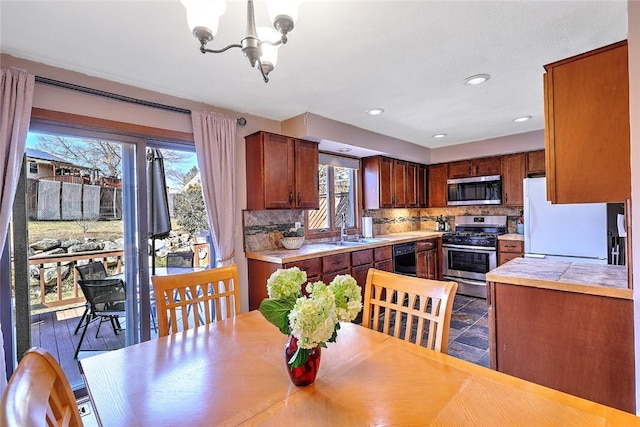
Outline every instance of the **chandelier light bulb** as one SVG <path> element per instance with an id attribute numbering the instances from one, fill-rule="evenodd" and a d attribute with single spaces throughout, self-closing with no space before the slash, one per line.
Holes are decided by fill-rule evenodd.
<path id="1" fill-rule="evenodd" d="M 200 41 L 200 53 L 223 53 L 232 48 L 239 48 L 248 59 L 251 66 L 259 69 L 265 83 L 269 81 L 268 75 L 275 67 L 277 60 L 277 51 L 280 45 L 287 43 L 287 33 L 293 29 L 300 0 L 268 0 L 269 11 L 275 30 L 270 28 L 256 28 L 254 6 L 254 0 L 247 0 L 247 10 L 246 33 L 239 43 L 230 44 L 219 49 L 211 49 L 206 45 L 214 39 L 217 32 L 219 17 L 226 12 L 226 0 L 180 0 L 187 11 L 187 20 L 192 33 Z"/>
<path id="2" fill-rule="evenodd" d="M 190 29 L 196 38 L 201 39 L 199 32 L 206 32 L 210 38 L 206 41 L 211 41 L 215 36 L 218 30 L 219 23 L 219 19 L 226 11 L 226 0 L 180 0 L 187 12 L 187 22 Z"/>

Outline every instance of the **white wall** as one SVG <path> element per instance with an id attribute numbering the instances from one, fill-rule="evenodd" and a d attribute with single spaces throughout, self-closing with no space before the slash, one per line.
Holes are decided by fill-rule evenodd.
<path id="1" fill-rule="evenodd" d="M 545 147 L 544 129 L 535 131 L 501 137 L 437 148 L 431 150 L 431 163 L 435 164 L 465 159 L 491 156 L 544 149 Z M 544 96 L 541 91 L 540 96 Z"/>

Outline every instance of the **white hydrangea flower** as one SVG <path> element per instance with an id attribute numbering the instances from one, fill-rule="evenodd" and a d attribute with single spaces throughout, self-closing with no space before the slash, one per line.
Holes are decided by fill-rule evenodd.
<path id="1" fill-rule="evenodd" d="M 356 318 L 362 308 L 362 299 L 361 288 L 353 277 L 349 275 L 337 275 L 328 287 L 335 296 L 335 302 L 337 310 L 337 316 L 340 321 L 349 322 Z"/>
<path id="2" fill-rule="evenodd" d="M 286 269 L 279 269 L 272 274 L 267 281 L 267 289 L 269 298 L 285 300 L 290 299 L 294 299 L 301 295 L 301 286 L 307 279 L 306 272 L 301 270 L 297 267 Z"/>
<path id="3" fill-rule="evenodd" d="M 334 299 L 331 293 L 327 291 L 326 295 L 320 296 L 316 294 L 312 298 L 302 297 L 297 299 L 295 304 L 288 316 L 291 332 L 298 340 L 298 345 L 300 348 L 311 349 L 322 343 L 324 343 L 331 338 L 335 330 L 336 325 L 338 321 Z"/>

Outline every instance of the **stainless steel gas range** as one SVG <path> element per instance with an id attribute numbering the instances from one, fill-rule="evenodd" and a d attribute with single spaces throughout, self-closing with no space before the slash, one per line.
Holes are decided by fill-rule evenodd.
<path id="1" fill-rule="evenodd" d="M 497 267 L 497 236 L 506 233 L 507 227 L 507 216 L 455 216 L 455 230 L 450 233 L 445 233 L 442 238 L 443 256 L 443 279 L 458 282 L 458 294 L 486 298 L 486 273 Z"/>

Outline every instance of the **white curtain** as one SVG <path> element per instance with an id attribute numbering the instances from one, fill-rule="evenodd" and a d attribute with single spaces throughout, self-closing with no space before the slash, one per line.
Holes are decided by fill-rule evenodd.
<path id="1" fill-rule="evenodd" d="M 35 78 L 24 70 L 2 67 L 0 83 L 0 253 L 6 243 L 8 227 L 15 193 L 25 150 L 26 141 L 31 115 Z M 0 396 L 4 390 L 7 382 L 3 336 L 0 328 Z"/>
<path id="2" fill-rule="evenodd" d="M 235 214 L 236 202 L 236 181 L 235 177 L 236 157 L 236 119 L 231 118 L 212 113 L 206 113 L 192 112 L 193 132 L 199 167 L 205 204 L 207 210 L 210 229 L 212 232 L 217 266 L 231 265 L 235 254 L 234 247 Z"/>

